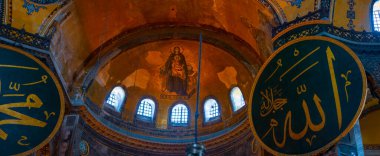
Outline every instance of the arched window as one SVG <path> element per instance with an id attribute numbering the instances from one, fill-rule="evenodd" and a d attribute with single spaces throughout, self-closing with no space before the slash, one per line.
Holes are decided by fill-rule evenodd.
<path id="1" fill-rule="evenodd" d="M 374 2 L 373 7 L 373 17 L 372 15 L 373 21 L 373 26 L 375 31 L 380 31 L 380 0 L 376 0 L 378 1 Z"/>
<path id="2" fill-rule="evenodd" d="M 216 100 L 214 99 L 207 99 L 204 104 L 204 110 L 205 122 L 208 122 L 214 120 L 219 119 L 220 115 L 219 108 L 219 106 Z"/>
<path id="3" fill-rule="evenodd" d="M 188 125 L 189 115 L 189 111 L 185 104 L 177 104 L 172 108 L 170 117 L 171 117 L 170 121 L 172 126 L 184 126 Z"/>
<path id="4" fill-rule="evenodd" d="M 148 98 L 144 98 L 146 99 L 141 100 L 138 107 L 137 114 L 137 118 L 143 120 L 149 121 L 153 121 L 153 118 L 155 110 L 155 103 L 152 99 Z"/>
<path id="5" fill-rule="evenodd" d="M 232 104 L 233 110 L 234 112 L 238 110 L 244 106 L 245 106 L 245 101 L 243 95 L 241 91 L 238 87 L 234 87 L 234 89 L 233 87 L 230 93 L 230 96 Z"/>
<path id="6" fill-rule="evenodd" d="M 125 93 L 124 89 L 120 86 L 117 86 L 113 88 L 106 101 L 106 103 L 107 105 L 113 107 L 115 111 L 120 112 L 121 107 L 123 104 L 125 100 Z"/>

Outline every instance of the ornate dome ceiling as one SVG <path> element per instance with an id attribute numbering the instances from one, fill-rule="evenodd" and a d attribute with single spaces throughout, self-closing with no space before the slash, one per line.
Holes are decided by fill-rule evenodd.
<path id="1" fill-rule="evenodd" d="M 201 75 L 200 79 L 199 130 L 200 139 L 207 147 L 211 151 L 225 147 L 230 150 L 236 146 L 227 145 L 238 140 L 252 140 L 252 137 L 246 137 L 249 133 L 245 104 L 249 102 L 254 78 L 259 67 L 269 55 L 272 50 L 271 41 L 271 30 L 275 20 L 272 14 L 263 6 L 256 1 L 237 1 L 232 4 L 226 1 L 169 1 L 164 3 L 160 2 L 132 1 L 119 1 L 112 3 L 101 0 L 96 0 L 89 4 L 83 1 L 74 1 L 67 9 L 68 15 L 65 20 L 58 25 L 50 47 L 57 62 L 70 95 L 74 97 L 78 94 L 84 95 L 86 109 L 81 109 L 80 114 L 91 128 L 89 130 L 106 136 L 115 142 L 125 142 L 120 148 L 126 148 L 133 144 L 137 144 L 136 150 L 143 148 L 147 151 L 159 148 L 161 152 L 170 150 L 174 154 L 183 152 L 186 145 L 193 142 L 194 128 L 194 116 L 196 108 L 196 92 L 199 40 L 200 32 L 203 38 Z M 120 107 L 107 102 L 113 95 L 112 90 L 118 86 L 124 89 L 126 98 Z M 183 126 L 181 115 L 176 115 L 176 104 L 181 104 L 188 109 L 187 123 Z M 218 104 L 204 105 L 209 98 Z M 151 114 L 143 114 L 147 109 L 154 110 Z M 151 105 L 142 104 L 150 101 L 155 103 Z M 236 89 L 242 92 L 241 96 L 236 93 Z M 237 103 L 231 96 L 238 97 Z M 210 116 L 211 110 L 217 111 Z M 150 120 L 143 120 L 151 116 Z M 179 51 L 175 52 L 177 46 Z M 174 123 L 178 120 L 180 124 Z"/>
<path id="2" fill-rule="evenodd" d="M 271 25 L 274 20 L 273 16 L 258 2 L 254 1 L 251 2 L 241 1 L 231 4 L 226 1 L 169 1 L 155 5 L 150 2 L 140 1 L 120 1 L 112 3 L 106 1 L 98 0 L 88 4 L 84 1 L 74 1 L 72 5 L 67 6 L 70 15 L 66 17 L 65 21 L 58 25 L 57 31 L 53 37 L 52 41 L 51 48 L 54 53 L 54 57 L 63 64 L 57 64 L 63 72 L 64 78 L 69 87 L 71 83 L 79 86 L 87 71 L 93 66 L 97 59 L 106 56 L 108 52 L 113 51 L 115 47 L 132 48 L 141 44 L 161 40 L 179 39 L 192 40 L 198 40 L 199 33 L 203 31 L 204 42 L 212 44 L 228 51 L 234 50 L 241 54 L 244 58 L 253 62 L 257 66 L 263 62 L 271 50 L 270 38 L 271 34 Z M 258 44 L 258 39 L 263 44 Z M 70 59 L 70 63 L 66 62 Z"/>
<path id="3" fill-rule="evenodd" d="M 130 147 L 131 143 L 137 144 L 137 150 L 147 146 L 150 151 L 156 146 L 162 151 L 169 150 L 175 153 L 184 151 L 185 145 L 193 142 L 194 128 L 194 121 L 196 106 L 196 88 L 198 67 L 199 34 L 203 35 L 201 74 L 200 78 L 199 131 L 200 141 L 207 145 L 210 151 L 223 146 L 233 148 L 227 140 L 233 141 L 237 139 L 252 140 L 252 137 L 246 137 L 249 131 L 246 113 L 246 105 L 249 101 L 254 78 L 258 69 L 272 50 L 271 41 L 271 30 L 275 20 L 271 13 L 256 1 L 238 1 L 233 4 L 226 1 L 170 1 L 163 3 L 159 2 L 131 1 L 119 1 L 112 3 L 100 0 L 88 4 L 83 1 L 75 1 L 65 7 L 67 13 L 64 20 L 58 26 L 50 47 L 57 62 L 69 94 L 73 97 L 79 97 L 83 95 L 85 108 L 80 109 L 80 113 L 86 123 L 92 128 L 87 131 L 97 131 L 93 134 L 101 134 L 115 142 L 125 142 L 122 148 Z M 170 148 L 164 144 L 174 144 Z M 189 116 L 182 118 L 184 112 Z"/>
<path id="4" fill-rule="evenodd" d="M 254 153 L 257 149 L 246 118 L 246 108 L 242 103 L 248 103 L 252 100 L 250 96 L 254 78 L 258 70 L 274 49 L 293 39 L 304 36 L 320 34 L 327 34 L 346 41 L 350 46 L 360 49 L 364 49 L 356 44 L 363 44 L 369 38 L 369 45 L 375 45 L 379 37 L 370 33 L 353 31 L 372 30 L 368 16 L 370 0 L 351 1 L 335 0 L 240 0 L 232 2 L 228 0 L 166 0 L 162 1 L 114 0 L 109 1 L 101 0 L 84 1 L 79 0 L 5 0 L 0 2 L 4 9 L 0 12 L 3 16 L 3 23 L 9 31 L 0 33 L 17 42 L 12 44 L 26 48 L 39 51 L 34 55 L 42 56 L 56 71 L 69 99 L 68 112 L 80 115 L 78 139 L 87 140 L 95 155 L 133 154 L 180 155 L 185 151 L 185 146 L 193 141 L 196 97 L 196 74 L 200 72 L 197 67 L 199 43 L 199 33 L 203 35 L 202 61 L 200 83 L 200 115 L 198 124 L 200 139 L 206 146 L 208 151 L 215 155 L 232 155 L 231 151 L 241 151 L 254 150 L 239 155 L 248 155 Z M 174 108 L 188 109 L 187 125 L 173 125 L 172 121 L 176 121 L 182 118 L 172 120 Z M 378 73 L 378 61 L 365 58 L 363 53 L 361 59 L 368 63 L 366 69 L 373 73 Z M 242 94 L 239 107 L 235 107 L 231 94 L 238 87 Z M 112 97 L 114 88 L 121 98 L 120 105 L 112 102 Z M 204 113 L 212 110 L 216 111 L 212 115 Z M 151 114 L 144 114 L 147 110 L 153 110 Z M 204 103 L 213 103 L 206 107 Z M 369 125 L 373 122 L 362 122 Z"/>

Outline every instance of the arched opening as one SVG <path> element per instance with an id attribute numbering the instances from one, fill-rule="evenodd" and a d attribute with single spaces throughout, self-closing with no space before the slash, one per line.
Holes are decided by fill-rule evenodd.
<path id="1" fill-rule="evenodd" d="M 120 110 L 125 100 L 126 96 L 124 89 L 120 86 L 117 86 L 113 88 L 111 92 L 107 98 L 106 103 L 105 101 L 106 106 L 113 108 L 116 112 L 120 112 L 122 110 Z"/>
<path id="2" fill-rule="evenodd" d="M 209 122 L 211 121 L 218 120 L 220 117 L 219 105 L 215 99 L 209 98 L 211 99 L 207 99 L 204 104 L 204 110 L 205 122 Z"/>
<path id="3" fill-rule="evenodd" d="M 372 14 L 373 16 L 372 15 L 373 25 L 374 31 L 380 31 L 380 1 L 378 0 L 376 0 L 373 4 L 372 10 Z"/>
<path id="4" fill-rule="evenodd" d="M 178 104 L 177 104 L 173 107 L 172 107 L 170 115 L 170 120 L 171 126 L 187 126 L 189 122 L 189 110 L 185 104 L 180 103 Z"/>
<path id="5" fill-rule="evenodd" d="M 242 93 L 240 89 L 238 88 L 240 87 L 236 87 L 232 88 L 232 89 L 230 93 L 230 96 L 232 104 L 233 111 L 235 112 L 239 110 L 240 109 L 245 106 L 245 101 Z"/>
<path id="6" fill-rule="evenodd" d="M 153 122 L 155 109 L 156 107 L 155 103 L 152 99 L 148 98 L 145 98 L 141 100 L 138 106 L 137 115 L 137 119 L 145 121 Z"/>

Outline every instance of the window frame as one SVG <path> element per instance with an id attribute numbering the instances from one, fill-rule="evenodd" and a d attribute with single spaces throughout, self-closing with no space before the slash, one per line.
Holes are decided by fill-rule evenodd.
<path id="1" fill-rule="evenodd" d="M 372 0 L 372 1 L 369 7 L 371 8 L 369 8 L 370 14 L 369 12 L 370 22 L 370 28 L 372 31 L 373 32 L 380 33 L 380 30 L 378 31 L 375 30 L 375 25 L 374 27 L 375 22 L 374 15 L 373 17 L 373 12 L 374 4 L 378 1 L 380 4 L 380 0 Z"/>
<path id="2" fill-rule="evenodd" d="M 203 101 L 202 100 L 203 105 L 201 106 L 203 106 L 201 110 L 202 110 L 203 114 L 203 125 L 206 126 L 212 124 L 218 123 L 222 121 L 222 118 L 221 105 L 219 101 L 215 96 L 211 95 L 206 97 L 205 97 Z M 212 117 L 215 119 L 210 118 L 209 121 L 206 121 L 206 116 L 205 112 L 206 113 L 204 108 L 205 108 L 206 101 L 208 100 L 211 99 L 215 100 L 218 106 L 219 116 L 215 117 Z"/>
<path id="3" fill-rule="evenodd" d="M 247 108 L 247 103 L 246 98 L 245 98 L 243 93 L 239 86 L 235 85 L 236 86 L 232 86 L 229 90 L 228 96 L 230 101 L 231 111 L 232 109 L 232 114 L 237 114 L 244 110 L 245 110 L 246 106 Z M 244 106 L 239 109 L 235 111 L 234 110 L 234 103 L 232 98 L 231 95 L 232 92 L 235 87 L 239 89 L 242 94 L 245 104 Z"/>
<path id="4" fill-rule="evenodd" d="M 155 123 L 156 121 L 157 111 L 158 107 L 158 103 L 156 98 L 152 96 L 142 96 L 139 100 L 137 104 L 136 105 L 134 116 L 135 122 L 140 122 L 151 123 Z M 152 116 L 151 120 L 146 119 L 148 118 L 148 117 L 141 115 L 137 114 L 142 101 L 146 99 L 149 99 L 153 101 L 155 106 L 154 106 L 155 108 L 153 112 L 152 111 Z"/>
<path id="5" fill-rule="evenodd" d="M 121 84 L 117 84 L 112 87 L 111 88 L 106 95 L 103 102 L 102 110 L 112 115 L 117 116 L 121 116 L 121 114 L 122 114 L 127 100 L 128 96 L 128 94 L 127 90 L 125 86 Z M 107 103 L 107 101 L 112 92 L 116 87 L 121 87 L 123 90 L 125 95 L 124 99 L 123 99 L 120 107 L 119 110 L 115 110 L 117 109 L 111 105 Z"/>
<path id="6" fill-rule="evenodd" d="M 177 101 L 173 103 L 169 108 L 168 113 L 169 111 L 168 118 L 168 127 L 171 128 L 172 128 L 189 127 L 191 124 L 191 110 L 188 104 L 186 103 L 188 102 L 182 101 Z M 188 109 L 187 120 L 188 122 L 184 124 L 182 123 L 175 123 L 171 121 L 172 115 L 172 111 L 175 106 L 179 104 L 181 104 L 186 105 L 184 106 Z"/>

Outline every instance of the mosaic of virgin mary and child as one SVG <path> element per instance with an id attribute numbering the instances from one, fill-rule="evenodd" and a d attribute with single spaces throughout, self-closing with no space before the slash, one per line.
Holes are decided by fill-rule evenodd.
<path id="1" fill-rule="evenodd" d="M 163 92 L 168 94 L 173 93 L 177 95 L 184 96 L 188 96 L 189 84 L 191 85 L 193 83 L 195 74 L 192 67 L 186 63 L 186 61 L 185 57 L 181 51 L 180 47 L 174 47 L 165 64 L 161 69 L 160 73 L 164 78 L 162 89 Z"/>

